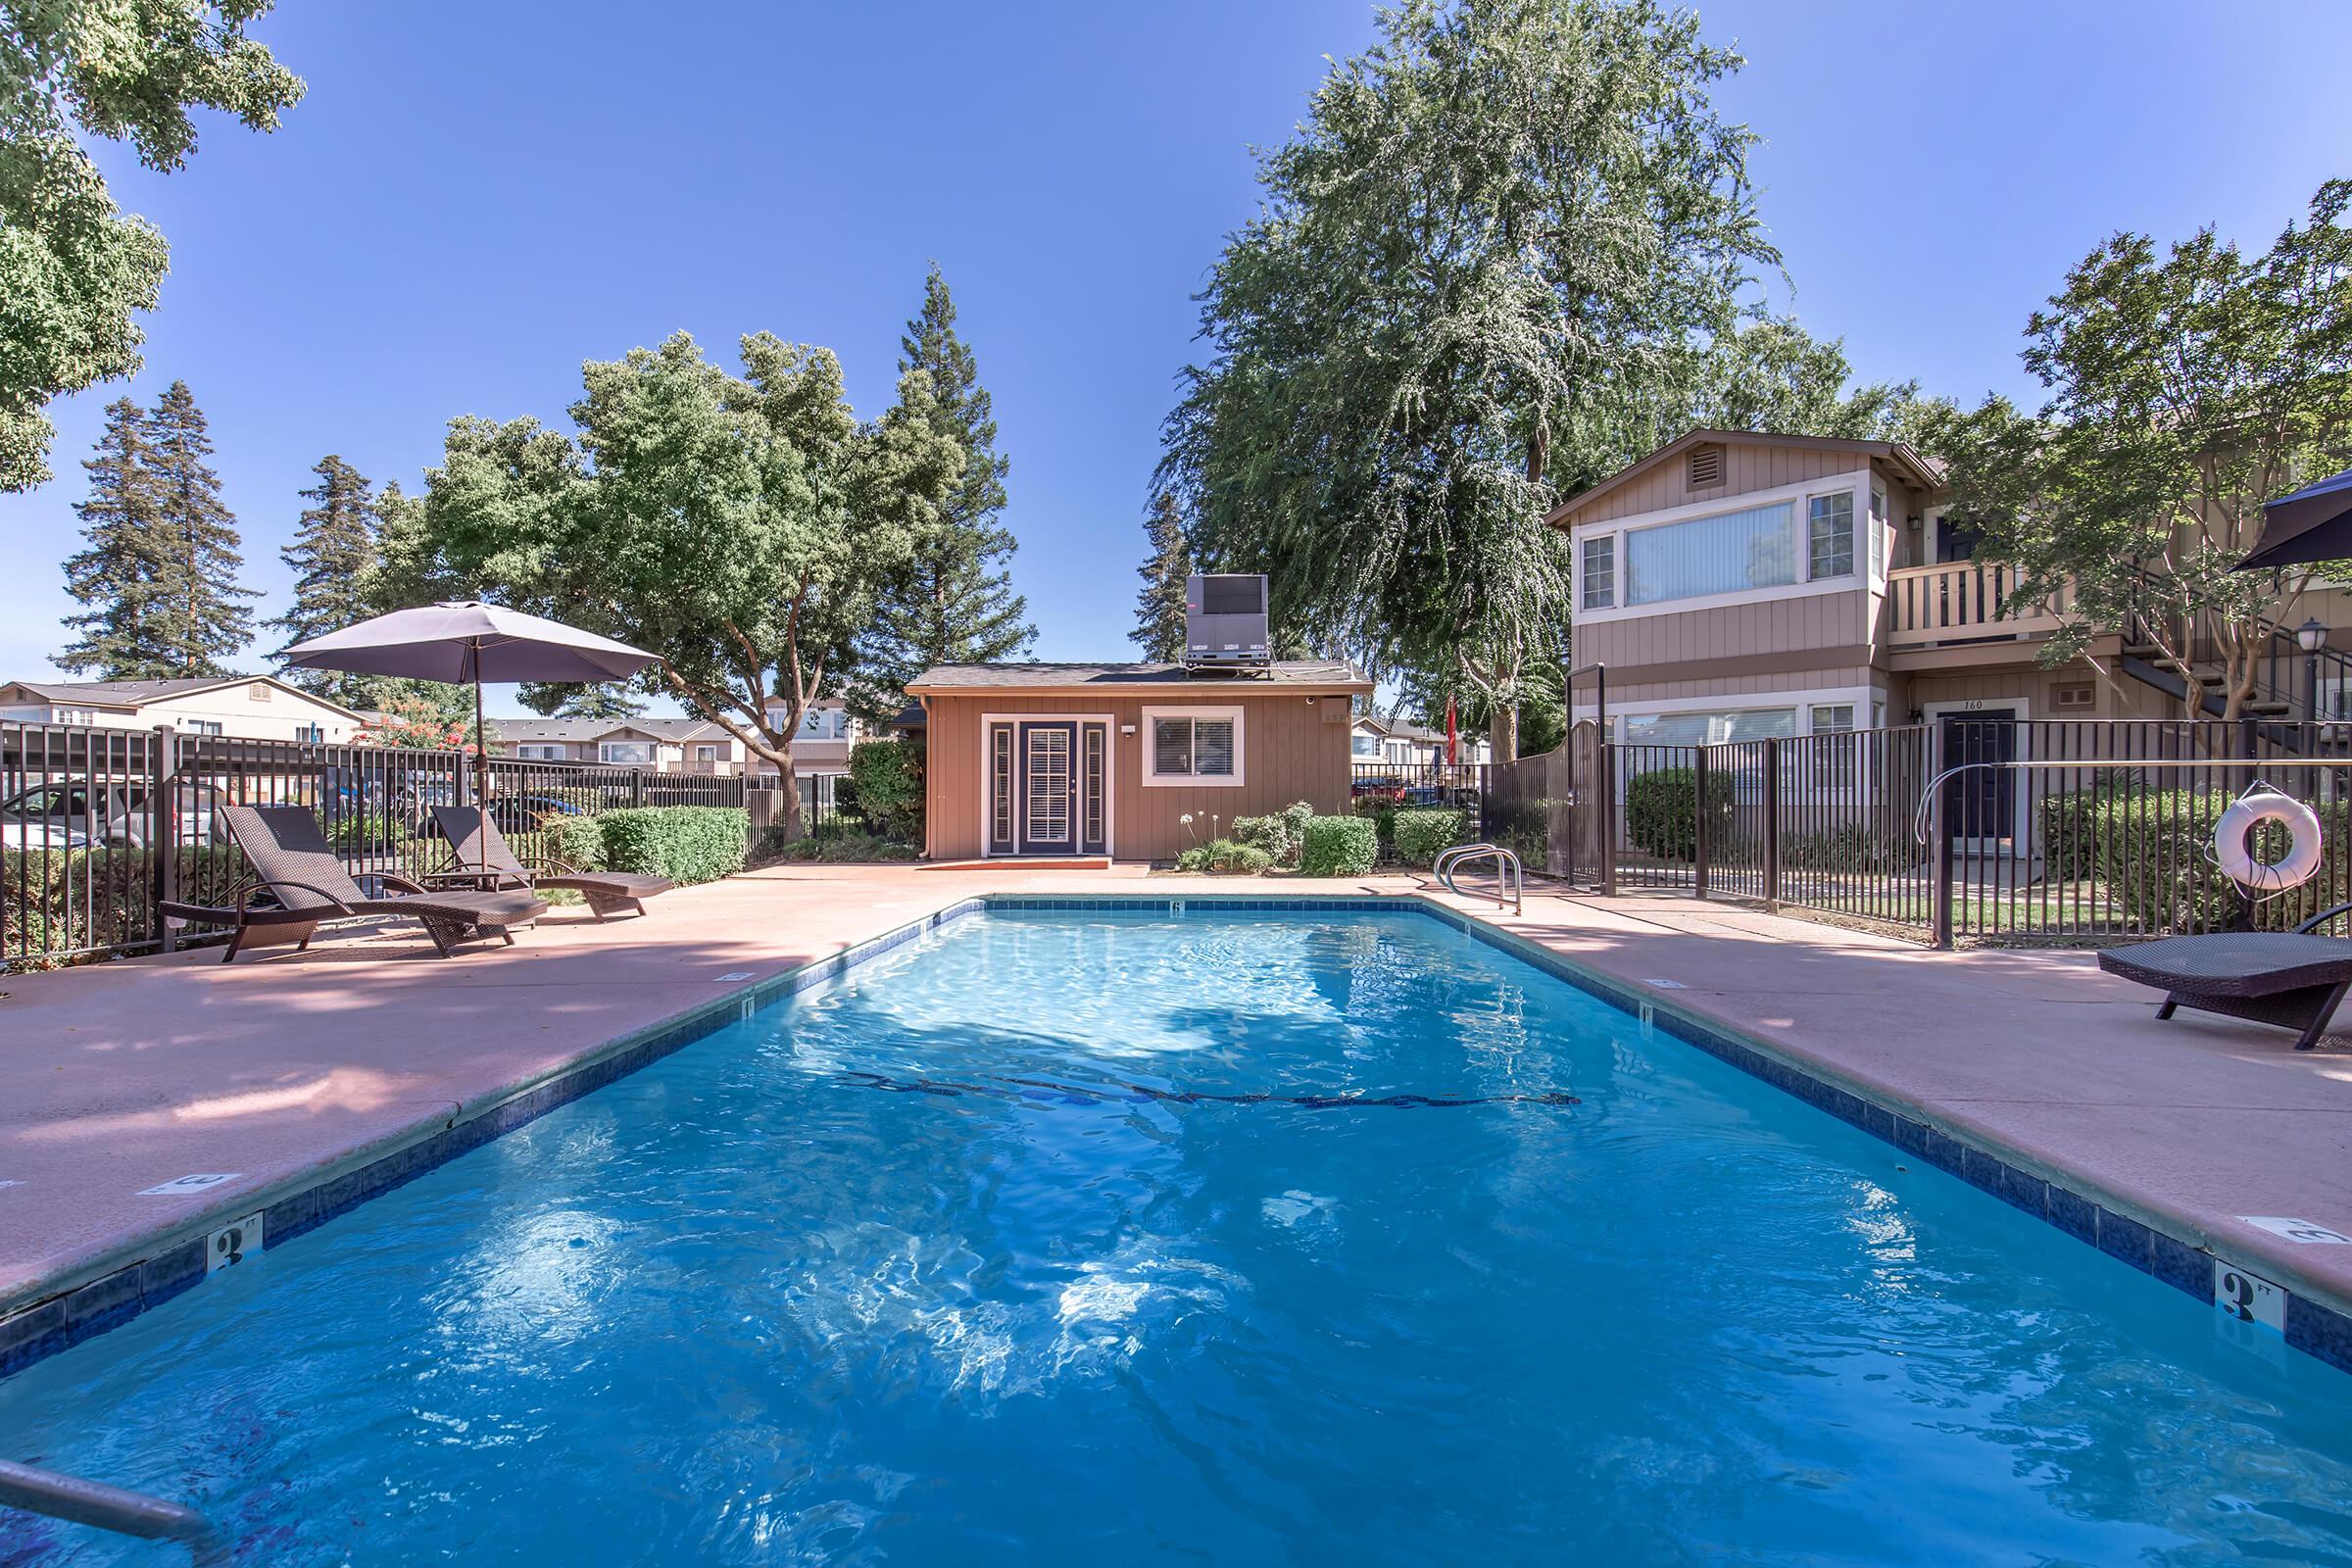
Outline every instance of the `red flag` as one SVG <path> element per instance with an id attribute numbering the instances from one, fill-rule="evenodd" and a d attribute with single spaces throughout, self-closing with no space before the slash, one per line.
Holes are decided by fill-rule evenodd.
<path id="1" fill-rule="evenodd" d="M 1454 699 L 1449 695 L 1446 713 L 1446 762 L 1449 767 L 1458 764 L 1457 744 L 1456 710 Z"/>

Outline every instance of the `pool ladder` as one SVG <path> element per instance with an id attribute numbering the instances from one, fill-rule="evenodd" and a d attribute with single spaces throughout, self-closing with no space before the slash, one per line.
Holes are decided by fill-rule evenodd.
<path id="1" fill-rule="evenodd" d="M 1487 842 L 1449 848 L 1438 856 L 1433 866 L 1434 874 L 1446 890 L 1460 896 L 1493 898 L 1498 905 L 1507 904 L 1514 914 L 1523 913 L 1524 870 L 1514 851 Z M 1495 862 L 1496 890 L 1463 889 L 1455 882 L 1456 873 L 1464 865 L 1492 858 Z"/>
<path id="2" fill-rule="evenodd" d="M 142 1539 L 178 1541 L 191 1548 L 194 1568 L 219 1568 L 228 1562 L 227 1547 L 210 1520 L 188 1508 L 151 1495 L 0 1459 L 0 1505 Z"/>

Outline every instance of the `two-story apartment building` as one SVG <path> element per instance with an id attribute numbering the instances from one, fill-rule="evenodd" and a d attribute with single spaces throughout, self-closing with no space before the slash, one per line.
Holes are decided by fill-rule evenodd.
<path id="1" fill-rule="evenodd" d="M 1446 749 L 1445 733 L 1400 719 L 1384 719 L 1368 713 L 1355 717 L 1350 736 L 1350 758 L 1355 765 L 1386 764 L 1403 766 L 1434 766 L 1446 763 Z M 1455 753 L 1458 765 L 1484 764 L 1492 760 L 1492 745 L 1486 736 L 1457 732 Z"/>
<path id="2" fill-rule="evenodd" d="M 528 760 L 567 761 L 649 768 L 668 772 L 733 775 L 742 771 L 745 748 L 721 727 L 701 718 L 637 717 L 596 719 L 537 718 L 494 718 L 487 720 L 491 754 Z"/>
<path id="3" fill-rule="evenodd" d="M 2088 658 L 2046 668 L 2038 658 L 2064 605 L 1996 616 L 2015 580 L 2007 566 L 1974 559 L 1973 542 L 1945 523 L 1941 468 L 1931 459 L 1902 444 L 1699 429 L 1565 502 L 1547 520 L 1569 533 L 1574 560 L 1576 662 L 1605 664 L 1611 726 L 1619 740 L 1690 744 L 1940 720 L 2178 717 L 2178 697 L 2151 679 L 2130 679 L 2120 633 L 2093 641 L 2090 652 L 2115 678 L 2104 678 Z M 1576 717 L 1593 716 L 1591 689 L 1577 691 Z"/>
<path id="4" fill-rule="evenodd" d="M 352 744 L 366 720 L 363 714 L 309 693 L 270 675 L 83 682 L 13 681 L 0 686 L 0 720 L 142 729 L 168 724 L 187 734 L 333 745 Z"/>

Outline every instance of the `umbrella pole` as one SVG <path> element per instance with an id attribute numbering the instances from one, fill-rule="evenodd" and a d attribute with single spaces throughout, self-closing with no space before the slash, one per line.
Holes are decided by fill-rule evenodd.
<path id="1" fill-rule="evenodd" d="M 476 729 L 475 802 L 479 818 L 477 833 L 481 871 L 487 873 L 488 804 L 487 799 L 487 753 L 486 730 L 483 717 L 482 685 L 479 668 L 479 642 L 474 645 L 475 679 L 473 683 Z"/>

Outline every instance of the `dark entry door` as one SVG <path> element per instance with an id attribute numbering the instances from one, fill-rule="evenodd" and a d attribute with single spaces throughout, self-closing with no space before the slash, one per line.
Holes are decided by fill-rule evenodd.
<path id="1" fill-rule="evenodd" d="M 1974 767 L 1945 781 L 1944 810 L 1951 838 L 1968 841 L 2005 840 L 2015 837 L 2016 780 L 2008 771 L 1992 767 Z M 1974 763 L 2001 763 L 2015 760 L 2017 754 L 2017 720 L 2014 709 L 1974 710 L 1940 715 L 1944 767 L 1952 768 Z"/>
<path id="2" fill-rule="evenodd" d="M 1021 811 L 1020 854 L 1070 854 L 1076 849 L 1079 829 L 1079 768 L 1077 755 L 1077 724 L 1072 721 L 1023 722 L 1017 726 L 1018 795 Z"/>

